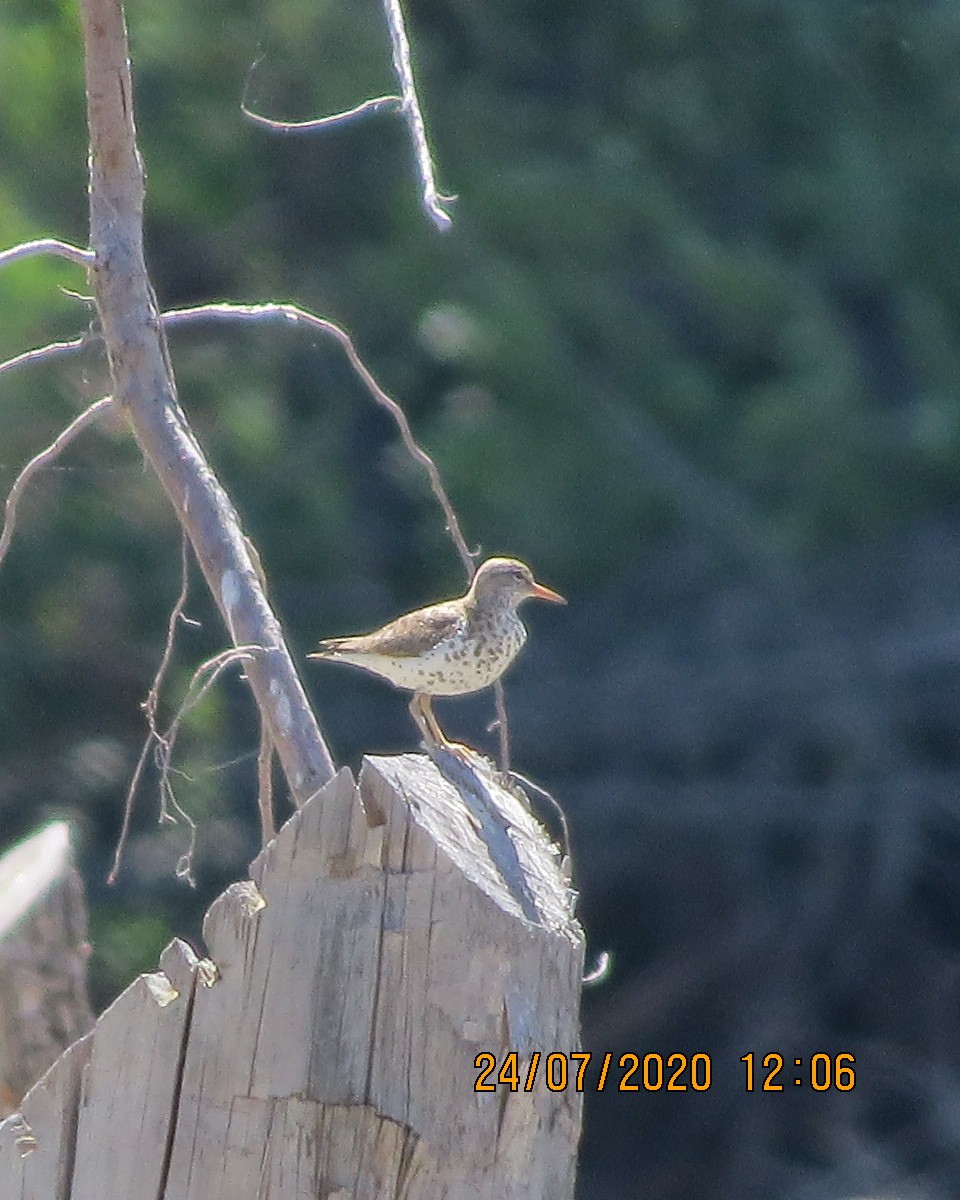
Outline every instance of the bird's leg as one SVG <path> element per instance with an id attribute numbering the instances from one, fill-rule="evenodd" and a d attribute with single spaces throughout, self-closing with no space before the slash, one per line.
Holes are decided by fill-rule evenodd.
<path id="1" fill-rule="evenodd" d="M 456 772 L 451 774 L 451 766 L 446 756 L 454 760 L 473 774 L 475 770 L 471 753 L 465 746 L 449 741 L 440 727 L 432 708 L 432 697 L 423 693 L 414 693 L 410 703 L 410 711 L 422 735 L 428 755 L 438 767 L 443 775 L 459 789 L 463 782 L 463 776 Z M 481 821 L 468 807 L 466 811 L 471 822 L 479 833 L 481 829 Z"/>
<path id="2" fill-rule="evenodd" d="M 426 743 L 435 747 L 442 749 L 459 757 L 465 757 L 464 748 L 450 741 L 444 734 L 432 709 L 432 698 L 425 693 L 415 692 L 408 707 Z"/>
<path id="3" fill-rule="evenodd" d="M 443 732 L 438 722 L 432 707 L 432 697 L 424 694 L 421 701 L 423 713 L 427 724 L 437 744 L 454 751 L 456 744 L 449 741 Z"/>
<path id="4" fill-rule="evenodd" d="M 446 748 L 451 746 L 439 726 L 432 710 L 430 697 L 421 692 L 415 692 L 411 699 L 409 707 L 412 716 L 425 741 L 429 744 Z"/>
<path id="5" fill-rule="evenodd" d="M 425 719 L 422 714 L 420 705 L 421 697 L 420 693 L 414 692 L 409 703 L 409 710 L 424 741 L 429 741 L 431 736 L 426 724 Z"/>

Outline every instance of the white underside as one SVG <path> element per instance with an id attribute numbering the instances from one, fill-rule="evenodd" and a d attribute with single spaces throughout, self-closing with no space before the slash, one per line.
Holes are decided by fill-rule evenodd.
<path id="1" fill-rule="evenodd" d="M 332 659 L 349 663 L 385 678 L 398 687 L 435 696 L 444 696 L 468 694 L 490 686 L 511 664 L 524 644 L 526 632 L 522 624 L 518 621 L 508 629 L 500 631 L 496 651 L 491 649 L 489 642 L 484 645 L 474 640 L 456 643 L 441 643 L 425 654 L 409 659 L 391 659 L 367 653 L 356 654 L 343 650 L 330 655 Z"/>

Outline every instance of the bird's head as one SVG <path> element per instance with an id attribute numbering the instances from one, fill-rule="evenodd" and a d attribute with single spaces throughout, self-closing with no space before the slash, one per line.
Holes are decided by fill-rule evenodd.
<path id="1" fill-rule="evenodd" d="M 566 600 L 556 592 L 536 581 L 529 567 L 518 560 L 507 558 L 492 558 L 487 560 L 478 568 L 469 592 L 474 600 L 483 605 L 502 605 L 513 607 L 530 598 L 565 604 Z"/>

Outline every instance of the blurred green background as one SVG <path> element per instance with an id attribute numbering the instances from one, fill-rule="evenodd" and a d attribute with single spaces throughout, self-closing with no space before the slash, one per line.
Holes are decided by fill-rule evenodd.
<path id="1" fill-rule="evenodd" d="M 585 1043 L 596 1050 L 710 1052 L 717 1077 L 708 1096 L 588 1096 L 580 1196 L 840 1198 L 862 1193 L 956 1198 L 960 1187 L 960 999 L 960 921 L 953 882 L 960 867 L 960 402 L 960 9 L 944 0 L 616 0 L 591 8 L 555 0 L 412 0 L 407 6 L 421 95 L 443 189 L 458 193 L 452 232 L 440 236 L 422 213 L 405 127 L 388 115 L 309 137 L 274 137 L 242 120 L 241 96 L 262 113 L 296 121 L 340 110 L 394 88 L 382 15 L 375 3 L 137 1 L 128 7 L 140 140 L 148 171 L 147 252 L 161 304 L 289 299 L 343 324 L 440 466 L 471 544 L 524 557 L 572 608 L 531 613 L 532 641 L 508 682 L 516 761 L 568 807 L 590 946 L 615 951 L 612 978 L 585 995 Z M 0 832 L 5 843 L 55 814 L 71 818 L 91 900 L 94 998 L 101 1007 L 177 933 L 198 939 L 202 909 L 255 853 L 255 723 L 243 684 L 229 678 L 191 715 L 180 746 L 178 797 L 200 823 L 195 893 L 173 878 L 186 831 L 156 827 L 156 779 L 146 779 L 119 887 L 103 887 L 142 730 L 141 711 L 179 584 L 179 538 L 172 514 L 129 439 L 117 428 L 87 433 L 23 500 L 15 545 L 0 574 Z M 301 655 L 317 637 L 361 630 L 461 587 L 463 577 L 423 477 L 333 345 L 291 328 L 180 330 L 170 340 L 183 407 L 258 547 L 293 648 Z M 0 247 L 45 234 L 85 242 L 85 128 L 77 12 L 68 0 L 9 0 L 0 11 Z M 109 388 L 97 349 L 0 380 L 0 491 L 83 405 Z M 82 272 L 63 262 L 31 260 L 0 272 L 0 359 L 88 327 Z M 363 752 L 409 749 L 415 740 L 403 699 L 368 678 L 320 666 L 303 671 L 335 754 L 354 766 Z M 855 1052 L 861 1068 L 854 1093 L 746 1095 L 739 1055 Z M 197 574 L 162 716 L 225 638 Z M 488 697 L 443 707 L 450 731 L 491 748 Z"/>

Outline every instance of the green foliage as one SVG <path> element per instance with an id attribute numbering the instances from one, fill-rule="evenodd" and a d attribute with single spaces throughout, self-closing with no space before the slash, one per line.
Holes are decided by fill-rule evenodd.
<path id="1" fill-rule="evenodd" d="M 147 913 L 132 914 L 126 909 L 101 906 L 91 916 L 90 935 L 93 952 L 90 962 L 90 984 L 94 1000 L 101 1004 L 114 996 L 118 979 L 129 979 L 132 975 L 155 970 L 159 954 L 172 936 L 172 932 L 164 920 Z"/>

